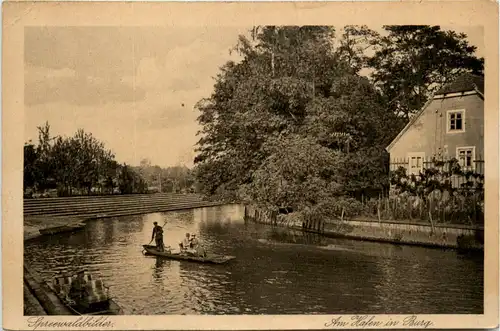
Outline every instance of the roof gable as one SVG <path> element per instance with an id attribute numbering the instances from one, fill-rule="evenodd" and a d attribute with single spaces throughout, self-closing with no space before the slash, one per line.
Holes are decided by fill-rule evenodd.
<path id="1" fill-rule="evenodd" d="M 434 94 L 436 95 L 440 95 L 444 94 L 457 93 L 477 90 L 479 92 L 484 95 L 484 76 L 472 75 L 474 74 L 466 73 L 461 75 L 456 79 L 450 83 L 445 85 Z"/>

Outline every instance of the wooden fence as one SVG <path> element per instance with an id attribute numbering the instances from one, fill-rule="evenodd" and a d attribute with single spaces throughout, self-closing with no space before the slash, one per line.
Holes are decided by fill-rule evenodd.
<path id="1" fill-rule="evenodd" d="M 424 222 L 430 224 L 462 224 L 480 226 L 484 225 L 484 201 L 481 195 L 475 194 L 468 196 L 443 193 L 439 193 L 427 197 L 425 200 L 418 196 L 404 195 L 385 197 L 363 201 L 360 214 L 354 217 L 366 217 L 373 220 L 382 220 L 412 222 Z"/>

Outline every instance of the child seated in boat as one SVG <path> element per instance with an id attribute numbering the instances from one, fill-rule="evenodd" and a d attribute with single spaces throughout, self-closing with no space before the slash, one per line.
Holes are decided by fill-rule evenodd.
<path id="1" fill-rule="evenodd" d="M 180 251 L 183 252 L 187 251 L 190 247 L 191 240 L 190 235 L 189 233 L 186 233 L 186 235 L 182 242 L 180 244 L 179 242 Z"/>
<path id="2" fill-rule="evenodd" d="M 195 247 L 199 245 L 199 242 L 197 238 L 196 239 L 196 234 L 192 234 L 190 242 L 190 248 L 197 248 Z"/>
<path id="3" fill-rule="evenodd" d="M 196 256 L 206 257 L 206 253 L 204 249 L 200 244 L 195 234 L 194 233 L 191 237 L 190 248 L 189 252 Z"/>

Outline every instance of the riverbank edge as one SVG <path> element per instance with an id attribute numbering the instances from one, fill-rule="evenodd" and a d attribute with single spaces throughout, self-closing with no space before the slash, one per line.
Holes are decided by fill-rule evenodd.
<path id="1" fill-rule="evenodd" d="M 200 208 L 213 207 L 225 204 L 221 202 L 207 202 L 201 205 L 198 202 L 194 207 L 186 206 L 178 207 L 174 206 L 165 208 L 159 211 L 157 208 L 153 207 L 149 210 L 142 210 L 138 212 L 129 211 L 129 210 L 121 212 L 118 210 L 113 211 L 112 215 L 98 214 L 85 216 L 81 215 L 77 215 L 69 217 L 67 216 L 52 216 L 48 217 L 43 215 L 35 216 L 24 216 L 23 228 L 24 240 L 25 241 L 31 240 L 43 236 L 39 230 L 44 229 L 50 229 L 62 226 L 86 225 L 86 222 L 97 219 L 103 219 L 124 216 L 141 215 L 150 213 L 186 210 L 196 208 Z"/>
<path id="2" fill-rule="evenodd" d="M 24 279 L 25 291 L 24 296 L 28 298 L 28 301 L 32 308 L 37 310 L 37 312 L 43 315 L 73 315 L 69 309 L 65 306 L 62 303 L 53 292 L 46 288 L 47 287 L 37 275 L 30 270 L 32 269 L 25 265 L 23 279 Z"/>
<path id="3" fill-rule="evenodd" d="M 278 216 L 266 210 L 250 205 L 245 205 L 245 219 L 256 223 L 265 224 L 318 234 L 326 237 L 375 242 L 443 249 L 452 249 L 467 252 L 484 252 L 484 228 L 463 225 L 445 224 L 428 225 L 423 223 L 383 220 L 354 219 L 350 220 L 331 220 L 313 224 L 300 224 L 295 220 L 285 215 Z"/>

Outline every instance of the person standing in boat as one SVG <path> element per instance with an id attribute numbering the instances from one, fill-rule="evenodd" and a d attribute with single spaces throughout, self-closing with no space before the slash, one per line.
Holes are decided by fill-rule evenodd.
<path id="1" fill-rule="evenodd" d="M 163 228 L 160 226 L 159 226 L 157 222 L 154 222 L 154 226 L 151 240 L 155 239 L 156 245 L 157 250 L 162 252 L 164 251 L 163 236 Z"/>

